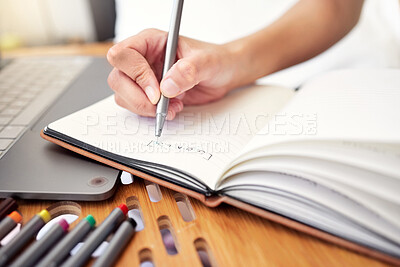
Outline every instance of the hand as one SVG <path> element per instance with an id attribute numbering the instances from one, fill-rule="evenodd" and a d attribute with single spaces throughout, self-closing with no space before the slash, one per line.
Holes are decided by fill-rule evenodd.
<path id="1" fill-rule="evenodd" d="M 115 91 L 115 100 L 117 104 L 139 115 L 155 117 L 156 111 L 156 105 L 162 92 L 165 96 L 171 98 L 168 111 L 167 119 L 171 120 L 182 110 L 184 105 L 192 105 L 203 104 L 220 99 L 231 89 L 235 86 L 232 82 L 234 77 L 233 56 L 225 46 L 211 44 L 183 37 L 179 37 L 177 52 L 177 61 L 161 80 L 167 33 L 159 30 L 148 29 L 113 46 L 107 54 L 107 59 L 114 68 L 108 78 L 109 86 Z"/>

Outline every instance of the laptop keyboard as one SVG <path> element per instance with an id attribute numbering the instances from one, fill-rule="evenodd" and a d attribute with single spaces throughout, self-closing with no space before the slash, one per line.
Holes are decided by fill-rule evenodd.
<path id="1" fill-rule="evenodd" d="M 5 153 L 29 127 L 57 98 L 82 71 L 87 67 L 90 62 L 90 58 L 80 57 L 59 57 L 55 58 L 31 58 L 15 59 L 0 70 L 0 159 Z"/>

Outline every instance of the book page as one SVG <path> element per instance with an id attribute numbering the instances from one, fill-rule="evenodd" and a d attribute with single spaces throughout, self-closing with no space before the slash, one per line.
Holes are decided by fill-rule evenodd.
<path id="1" fill-rule="evenodd" d="M 50 124 L 49 128 L 77 140 L 108 152 L 129 158 L 168 166 L 189 174 L 213 189 L 223 169 L 241 150 L 266 123 L 268 119 L 281 109 L 294 94 L 293 90 L 281 88 L 264 86 L 252 86 L 235 90 L 220 100 L 206 105 L 186 107 L 173 121 L 166 121 L 162 136 L 157 142 L 154 135 L 155 119 L 139 116 L 120 107 L 115 102 L 113 96 L 107 98 L 87 108 L 70 115 Z"/>
<path id="2" fill-rule="evenodd" d="M 258 161 L 263 168 L 275 161 L 279 164 L 279 168 L 274 171 L 288 172 L 290 170 L 302 171 L 300 170 L 308 169 L 311 174 L 319 171 L 320 176 L 334 180 L 383 198 L 396 202 L 400 205 L 400 196 L 397 189 L 400 187 L 400 145 L 391 144 L 391 145 L 367 143 L 353 143 L 334 141 L 300 141 L 298 142 L 289 142 L 272 145 L 254 151 L 241 158 L 241 163 L 236 164 L 235 167 L 225 173 L 223 177 L 227 177 L 244 169 L 251 172 L 255 166 L 250 163 Z M 335 167 L 325 166 L 330 162 L 335 163 Z"/>
<path id="3" fill-rule="evenodd" d="M 398 223 L 393 223 L 380 216 L 368 203 L 377 199 L 359 194 L 359 200 L 365 198 L 367 206 L 347 197 L 342 192 L 349 192 L 341 186 L 334 187 L 316 183 L 298 176 L 287 175 L 280 173 L 264 171 L 254 171 L 237 174 L 225 182 L 225 194 L 236 198 L 253 205 L 258 206 L 320 229 L 327 232 L 367 246 L 400 256 L 400 229 Z M 390 205 L 387 210 L 390 213 Z M 399 213 L 395 210 L 397 217 Z M 394 222 L 396 218 L 392 217 Z"/>
<path id="4" fill-rule="evenodd" d="M 304 85 L 293 99 L 247 144 L 226 170 L 218 188 L 222 193 L 301 221 L 351 240 L 361 237 L 361 233 L 354 236 L 355 228 L 368 231 L 360 243 L 398 253 L 400 238 L 399 210 L 400 200 L 398 189 L 400 185 L 400 122 L 398 118 L 400 111 L 400 70 L 389 70 L 368 70 L 336 71 L 317 78 Z M 340 226 L 336 225 L 340 214 L 345 217 Z M 330 209 L 334 212 L 331 219 L 326 214 Z M 323 224 L 322 219 L 330 220 Z"/>
<path id="5" fill-rule="evenodd" d="M 260 148 L 240 158 L 242 162 L 249 160 L 274 156 L 295 156 L 300 157 L 315 158 L 323 160 L 339 162 L 368 171 L 395 178 L 400 182 L 400 144 L 367 143 L 344 141 L 321 141 L 312 140 L 308 141 L 302 141 L 279 143 L 274 145 L 270 145 L 266 148 Z M 230 175 L 228 171 L 225 175 Z"/>
<path id="6" fill-rule="evenodd" d="M 396 144 L 400 144 L 400 122 L 398 116 L 400 112 L 400 69 L 358 69 L 356 70 L 344 70 L 331 72 L 314 79 L 302 86 L 295 98 L 264 127 L 246 147 L 241 154 L 242 155 L 256 149 L 272 144 L 302 140 L 336 140 L 354 142 Z"/>
<path id="7" fill-rule="evenodd" d="M 241 173 L 244 174 L 256 171 L 261 172 L 280 173 L 284 173 L 290 176 L 300 177 L 314 183 L 320 184 L 344 194 L 348 199 L 351 199 L 373 210 L 378 214 L 394 224 L 400 229 L 400 211 L 399 207 L 400 199 L 398 192 L 400 185 L 400 181 L 392 178 L 348 166 L 342 166 L 330 161 L 313 158 L 293 156 L 291 157 L 281 157 L 275 156 L 271 157 L 260 158 L 251 160 L 234 168 L 230 174 L 231 177 Z M 219 187 L 220 191 L 224 189 L 232 178 L 228 178 Z M 248 184 L 248 180 L 244 177 L 242 181 L 234 181 L 238 184 Z M 303 194 L 300 190 L 298 193 Z"/>

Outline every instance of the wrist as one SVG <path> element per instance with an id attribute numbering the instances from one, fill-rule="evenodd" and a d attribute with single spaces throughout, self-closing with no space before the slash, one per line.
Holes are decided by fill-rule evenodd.
<path id="1" fill-rule="evenodd" d="M 224 45 L 231 56 L 232 60 L 231 65 L 234 66 L 234 76 L 232 82 L 236 87 L 254 83 L 256 80 L 279 70 L 281 65 L 282 57 L 280 43 L 275 41 L 276 33 L 268 28 L 251 35 L 231 42 Z"/>
<path id="2" fill-rule="evenodd" d="M 237 87 L 243 85 L 242 81 L 243 81 L 242 77 L 246 77 L 244 73 L 239 75 L 242 71 L 242 67 L 240 63 L 240 51 L 236 50 L 228 44 L 221 45 L 213 45 L 209 51 L 201 55 L 206 63 L 205 65 L 208 70 L 209 77 L 213 77 L 207 80 L 208 85 L 210 85 L 219 89 L 220 90 L 225 92 L 224 94 Z"/>
<path id="3" fill-rule="evenodd" d="M 253 56 L 249 53 L 248 44 L 246 39 L 240 39 L 223 45 L 225 50 L 227 51 L 227 58 L 229 59 L 227 64 L 232 74 L 232 78 L 229 84 L 230 89 L 253 83 L 258 77 L 254 70 L 254 61 L 252 60 Z"/>

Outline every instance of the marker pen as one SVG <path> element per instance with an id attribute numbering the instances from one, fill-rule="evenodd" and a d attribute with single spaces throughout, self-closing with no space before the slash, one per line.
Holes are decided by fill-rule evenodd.
<path id="1" fill-rule="evenodd" d="M 13 198 L 6 198 L 0 202 L 0 222 L 7 214 L 11 214 L 10 213 L 18 208 L 18 206 L 16 202 Z"/>
<path id="2" fill-rule="evenodd" d="M 126 217 L 128 210 L 127 206 L 125 204 L 121 204 L 121 205 L 114 209 L 109 215 L 94 231 L 91 235 L 87 238 L 82 246 L 75 255 L 72 256 L 61 266 L 66 267 L 78 267 L 84 265 L 89 259 L 91 255 L 96 249 L 107 237 Z"/>
<path id="3" fill-rule="evenodd" d="M 57 241 L 63 237 L 65 233 L 67 233 L 69 226 L 68 222 L 64 218 L 57 222 L 59 223 L 54 224 L 43 237 L 35 242 L 24 251 L 10 266 L 12 267 L 33 266 L 46 251 L 48 251 Z"/>
<path id="4" fill-rule="evenodd" d="M 6 245 L 0 249 L 0 267 L 4 266 L 30 241 L 41 228 L 43 226 L 51 219 L 51 214 L 45 209 L 33 217 L 30 221 L 28 221 L 26 225 L 22 227 L 21 231 Z"/>
<path id="5" fill-rule="evenodd" d="M 22 217 L 17 211 L 13 211 L 13 212 L 3 219 L 0 223 L 0 240 L 1 240 L 13 229 L 14 229 L 17 224 L 22 221 Z"/>
<path id="6" fill-rule="evenodd" d="M 135 232 L 136 222 L 132 218 L 128 218 L 127 220 L 123 222 L 115 233 L 107 247 L 105 251 L 95 262 L 91 267 L 101 267 L 112 266 L 116 261 L 123 250 L 131 239 Z"/>
<path id="7" fill-rule="evenodd" d="M 35 267 L 52 267 L 59 266 L 62 262 L 69 254 L 71 250 L 88 235 L 94 226 L 95 226 L 96 222 L 92 215 L 88 215 L 88 216 L 79 222 L 52 250 L 51 249 L 48 253 Z"/>

